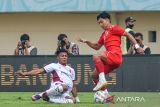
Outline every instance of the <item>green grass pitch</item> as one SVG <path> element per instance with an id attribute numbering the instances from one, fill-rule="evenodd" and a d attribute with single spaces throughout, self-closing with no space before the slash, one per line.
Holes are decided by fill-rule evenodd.
<path id="1" fill-rule="evenodd" d="M 36 94 L 33 92 L 0 92 L 0 107 L 160 107 L 160 92 L 114 92 L 110 93 L 113 94 L 116 96 L 115 99 L 116 103 L 114 104 L 107 104 L 109 103 L 101 104 L 97 104 L 93 102 L 93 93 L 91 92 L 79 92 L 79 95 L 81 102 L 76 104 L 59 104 L 49 103 L 41 100 L 33 102 L 31 99 L 32 94 Z M 132 99 L 139 98 L 141 99 L 139 101 L 135 100 Z M 125 100 L 121 98 L 131 98 L 126 100 Z"/>

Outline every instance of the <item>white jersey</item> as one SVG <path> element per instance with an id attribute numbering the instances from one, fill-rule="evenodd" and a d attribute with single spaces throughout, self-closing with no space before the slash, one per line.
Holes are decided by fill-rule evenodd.
<path id="1" fill-rule="evenodd" d="M 53 77 L 52 76 L 52 81 L 51 85 L 55 82 L 61 82 L 65 84 L 69 87 L 72 88 L 73 86 L 73 80 L 75 80 L 75 73 L 74 69 L 67 65 L 66 66 L 59 63 L 52 63 L 50 64 L 45 66 L 44 68 L 47 74 L 48 73 L 52 73 Z"/>

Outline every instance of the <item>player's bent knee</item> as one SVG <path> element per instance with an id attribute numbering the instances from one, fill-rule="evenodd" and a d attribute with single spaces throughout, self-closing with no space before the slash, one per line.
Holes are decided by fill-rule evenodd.
<path id="1" fill-rule="evenodd" d="M 98 60 L 100 60 L 100 56 L 96 54 L 97 55 L 93 55 L 93 61 L 96 62 Z"/>
<path id="2" fill-rule="evenodd" d="M 54 85 L 56 86 L 49 88 L 51 89 L 46 90 L 46 93 L 50 96 L 51 95 L 55 96 L 56 95 L 60 95 L 66 91 L 67 90 L 68 90 L 67 86 L 65 85 L 61 85 L 63 84 L 59 85 Z"/>

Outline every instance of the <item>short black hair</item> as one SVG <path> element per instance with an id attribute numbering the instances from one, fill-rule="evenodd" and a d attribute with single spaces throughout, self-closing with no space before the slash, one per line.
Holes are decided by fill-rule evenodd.
<path id="1" fill-rule="evenodd" d="M 67 38 L 67 35 L 65 34 L 59 34 L 57 39 L 61 41 L 62 40 L 65 38 Z"/>
<path id="2" fill-rule="evenodd" d="M 63 49 L 57 49 L 55 53 L 57 56 L 62 52 L 66 52 L 69 56 L 69 54 L 67 50 L 62 48 Z"/>
<path id="3" fill-rule="evenodd" d="M 21 41 L 26 40 L 30 40 L 30 38 L 28 34 L 22 34 L 20 38 Z"/>
<path id="4" fill-rule="evenodd" d="M 134 37 L 136 37 L 140 36 L 143 41 L 143 34 L 139 32 L 138 32 L 136 33 L 135 33 Z"/>
<path id="5" fill-rule="evenodd" d="M 97 20 L 101 19 L 99 18 L 107 19 L 111 20 L 111 18 L 110 14 L 104 11 L 102 12 L 97 16 Z"/>

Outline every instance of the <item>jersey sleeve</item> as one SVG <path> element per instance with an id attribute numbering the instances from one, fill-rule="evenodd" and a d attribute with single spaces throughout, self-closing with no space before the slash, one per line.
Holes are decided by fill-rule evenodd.
<path id="1" fill-rule="evenodd" d="M 117 25 L 114 27 L 113 33 L 119 36 L 123 36 L 125 32 L 125 31 L 126 30 L 121 27 Z"/>
<path id="2" fill-rule="evenodd" d="M 45 66 L 44 69 L 46 72 L 47 73 L 49 73 L 55 71 L 55 64 L 53 63 L 50 64 Z"/>
<path id="3" fill-rule="evenodd" d="M 98 44 L 103 45 L 104 43 L 104 33 L 106 32 L 103 32 L 100 37 L 98 41 Z"/>

